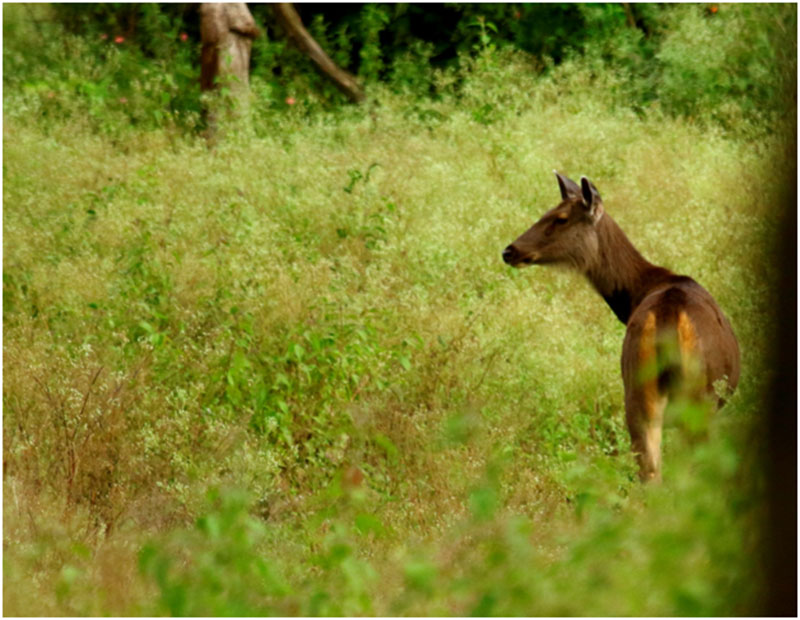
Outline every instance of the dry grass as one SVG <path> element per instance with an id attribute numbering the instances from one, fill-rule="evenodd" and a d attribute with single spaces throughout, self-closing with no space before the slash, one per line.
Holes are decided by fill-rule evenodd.
<path id="1" fill-rule="evenodd" d="M 470 91 L 463 107 L 433 103 L 447 119 L 430 124 L 410 118 L 404 99 L 380 91 L 374 113 L 286 120 L 284 133 L 260 138 L 232 135 L 212 153 L 198 142 L 135 132 L 116 143 L 69 125 L 43 136 L 38 127 L 7 119 L 4 128 L 4 604 L 7 615 L 162 613 L 151 578 L 137 571 L 137 551 L 153 537 L 169 549 L 171 532 L 210 510 L 204 498 L 210 486 L 245 488 L 256 517 L 268 525 L 267 541 L 253 543 L 294 585 L 293 595 L 270 599 L 278 613 L 446 614 L 713 613 L 747 609 L 747 590 L 729 605 L 707 589 L 722 582 L 725 597 L 741 586 L 749 547 L 737 541 L 750 516 L 728 512 L 731 471 L 725 468 L 727 451 L 753 416 L 769 370 L 764 368 L 775 212 L 783 190 L 772 182 L 776 141 L 746 144 L 666 118 L 611 113 L 598 95 L 583 105 L 587 77 L 576 72 L 570 97 L 559 83 L 510 78 L 515 66 L 487 92 L 508 108 L 487 127 L 468 114 Z M 744 361 L 742 386 L 713 435 L 718 491 L 711 475 L 686 482 L 702 463 L 674 432 L 667 435 L 665 489 L 648 498 L 635 485 L 623 421 L 618 359 L 624 329 L 585 282 L 569 273 L 539 269 L 511 272 L 499 258 L 504 246 L 556 201 L 552 168 L 594 179 L 612 215 L 649 259 L 698 278 L 720 302 L 740 339 Z M 729 529 L 721 543 L 688 542 L 689 591 L 670 590 L 684 569 L 665 560 L 675 574 L 659 586 L 661 570 L 649 554 L 673 534 L 683 542 L 692 516 L 664 513 L 681 484 L 710 498 L 699 503 Z M 610 550 L 616 575 L 601 579 L 602 544 L 591 554 L 580 546 L 601 540 L 606 525 L 615 537 L 630 528 L 630 548 Z M 321 564 L 339 526 L 355 551 L 340 564 Z M 383 534 L 353 535 L 351 521 L 372 514 L 384 527 Z M 332 607 L 313 608 L 315 588 L 332 593 L 339 587 L 349 594 Z M 593 496 L 606 511 L 575 518 L 575 507 Z M 625 580 L 636 572 L 653 594 L 634 597 Z M 250 426 L 251 417 L 268 410 L 272 426 L 261 434 Z M 334 342 L 314 355 L 313 336 Z M 282 373 L 297 391 L 274 387 Z M 354 467 L 365 479 L 347 487 Z M 724 556 L 729 567 L 708 567 Z M 298 343 L 306 357 L 291 358 Z"/>

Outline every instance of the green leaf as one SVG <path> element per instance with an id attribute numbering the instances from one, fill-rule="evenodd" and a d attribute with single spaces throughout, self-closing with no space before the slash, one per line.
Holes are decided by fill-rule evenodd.
<path id="1" fill-rule="evenodd" d="M 360 534 L 365 535 L 371 532 L 375 533 L 376 535 L 380 535 L 385 532 L 385 528 L 379 519 L 373 515 L 363 513 L 355 516 L 355 527 Z"/>
<path id="2" fill-rule="evenodd" d="M 388 459 L 393 462 L 396 461 L 399 455 L 399 451 L 393 442 L 386 436 L 382 434 L 377 434 L 374 438 L 375 443 L 384 450 Z"/>
<path id="3" fill-rule="evenodd" d="M 432 592 L 437 573 L 436 567 L 427 561 L 423 560 L 414 560 L 407 563 L 404 568 L 405 578 L 406 582 L 410 588 L 421 591 L 428 594 Z"/>

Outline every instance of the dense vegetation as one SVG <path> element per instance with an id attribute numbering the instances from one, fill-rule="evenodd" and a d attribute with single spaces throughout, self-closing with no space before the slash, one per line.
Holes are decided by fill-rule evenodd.
<path id="1" fill-rule="evenodd" d="M 695 123 L 711 123 L 730 132 L 750 135 L 794 113 L 786 104 L 786 94 L 796 92 L 795 9 L 786 5 L 628 5 L 629 15 L 620 3 L 580 5 L 496 4 L 454 4 L 435 6 L 405 4 L 297 5 L 310 31 L 336 62 L 370 85 L 381 82 L 390 93 L 413 99 L 419 107 L 408 113 L 434 117 L 443 112 L 427 109 L 426 103 L 445 101 L 471 111 L 477 121 L 487 125 L 507 112 L 509 102 L 494 96 L 471 98 L 465 70 L 481 58 L 490 64 L 516 52 L 527 72 L 552 77 L 569 74 L 567 68 L 579 64 L 584 75 L 609 92 L 602 94 L 613 107 L 681 116 Z M 3 23 L 9 40 L 4 51 L 5 86 L 35 105 L 43 117 L 62 120 L 87 113 L 96 127 L 108 133 L 124 128 L 161 129 L 167 124 L 192 133 L 202 121 L 202 103 L 198 83 L 199 30 L 196 4 L 55 4 L 46 16 L 30 7 L 12 9 L 20 18 Z M 276 24 L 268 4 L 251 6 L 263 35 L 254 42 L 251 86 L 256 99 L 256 127 L 270 134 L 275 128 L 271 120 L 287 111 L 286 98 L 296 101 L 296 113 L 309 117 L 320 111 L 338 110 L 345 99 L 305 57 L 291 47 Z"/>
<path id="2" fill-rule="evenodd" d="M 337 13 L 306 7 L 304 17 L 334 58 L 365 81 L 368 103 L 348 106 L 272 28 L 267 11 L 253 10 L 266 32 L 253 52 L 253 106 L 211 151 L 197 133 L 202 124 L 195 17 L 182 6 L 135 5 L 78 12 L 70 6 L 4 6 L 4 246 L 3 278 L 4 612 L 8 615 L 742 615 L 761 612 L 765 477 L 759 461 L 764 394 L 772 378 L 770 313 L 778 280 L 775 241 L 795 164 L 796 7 L 792 5 L 636 5 L 633 27 L 619 5 L 355 6 Z M 624 327 L 577 275 L 548 269 L 511 270 L 500 261 L 500 251 L 559 196 L 551 169 L 592 177 L 612 215 L 648 259 L 699 279 L 726 311 L 741 343 L 743 370 L 739 389 L 697 442 L 679 418 L 666 428 L 664 484 L 639 486 L 624 424 L 618 362 Z M 426 10 L 453 22 L 448 42 L 425 36 Z"/>

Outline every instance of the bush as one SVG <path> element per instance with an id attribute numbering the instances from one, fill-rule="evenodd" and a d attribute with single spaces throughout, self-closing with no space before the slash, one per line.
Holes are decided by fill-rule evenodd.
<path id="1" fill-rule="evenodd" d="M 339 18 L 307 20 L 317 36 L 356 71 L 363 54 L 371 100 L 364 106 L 339 105 L 282 42 L 271 34 L 258 43 L 252 90 L 262 99 L 243 130 L 232 131 L 211 150 L 195 136 L 198 114 L 168 71 L 153 75 L 159 52 L 70 32 L 20 5 L 7 6 L 4 87 L 4 610 L 21 615 L 275 614 L 280 615 L 713 615 L 761 613 L 764 476 L 753 450 L 771 377 L 768 332 L 773 290 L 779 290 L 774 239 L 793 186 L 779 181 L 794 174 L 795 128 L 780 116 L 792 99 L 777 100 L 783 86 L 774 75 L 758 77 L 765 57 L 783 58 L 762 36 L 772 17 L 795 9 L 719 7 L 714 15 L 689 7 L 634 7 L 635 30 L 620 6 L 521 7 L 518 21 L 509 7 L 445 7 L 441 23 L 469 15 L 458 41 L 429 40 L 411 30 L 422 7 L 346 6 Z M 697 278 L 725 308 L 742 346 L 744 371 L 738 391 L 709 424 L 705 443 L 684 432 L 680 411 L 666 428 L 664 485 L 640 488 L 625 426 L 618 358 L 624 329 L 593 290 L 574 276 L 544 269 L 510 270 L 500 259 L 502 248 L 559 198 L 551 169 L 591 176 L 615 219 L 649 260 Z M 748 74 L 773 113 L 738 117 L 706 106 L 731 102 L 709 85 L 690 79 L 703 103 L 681 102 L 678 81 L 655 79 L 690 67 L 683 27 L 726 48 L 739 65 L 707 57 L 702 70 Z M 508 43 L 540 11 L 579 18 L 548 42 L 550 59 Z M 758 41 L 759 59 L 744 67 L 725 31 Z M 407 30 L 403 54 L 390 54 L 392 35 Z M 157 120 L 163 89 L 176 111 Z M 35 28 L 51 34 L 26 55 Z M 113 100 L 121 95 L 137 101 L 132 110 Z"/>
<path id="2" fill-rule="evenodd" d="M 795 108 L 796 8 L 792 5 L 664 5 L 597 4 L 582 6 L 494 4 L 433 6 L 365 4 L 334 8 L 299 6 L 310 30 L 335 61 L 355 74 L 374 92 L 379 82 L 422 101 L 451 93 L 460 94 L 473 64 L 480 57 L 495 70 L 503 71 L 511 49 L 531 56 L 524 70 L 534 78 L 577 64 L 590 68 L 593 76 L 616 76 L 609 87 L 602 79 L 597 88 L 610 88 L 613 104 L 641 113 L 651 110 L 715 125 L 747 137 L 768 130 Z M 199 29 L 197 12 L 181 5 L 133 4 L 115 8 L 109 5 L 12 6 L 3 23 L 10 36 L 4 49 L 6 90 L 13 94 L 6 107 L 17 113 L 45 119 L 68 118 L 85 111 L 97 129 L 107 132 L 123 124 L 152 129 L 171 124 L 181 131 L 202 130 L 202 105 L 198 86 Z M 289 97 L 302 104 L 296 107 L 308 114 L 319 108 L 331 110 L 345 102 L 344 96 L 317 72 L 310 60 L 288 45 L 267 7 L 254 7 L 254 15 L 265 33 L 255 41 L 252 58 L 252 87 L 261 115 L 285 114 Z M 28 40 L 43 40 L 31 56 Z"/>

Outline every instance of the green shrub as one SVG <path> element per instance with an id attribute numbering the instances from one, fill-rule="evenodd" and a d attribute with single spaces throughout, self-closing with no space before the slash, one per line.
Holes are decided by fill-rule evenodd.
<path id="1" fill-rule="evenodd" d="M 196 137 L 199 113 L 170 68 L 153 75 L 164 53 L 70 32 L 54 21 L 31 22 L 25 6 L 9 5 L 5 18 L 3 283 L 4 411 L 4 610 L 11 615 L 716 615 L 761 613 L 764 474 L 753 450 L 771 377 L 768 338 L 780 211 L 794 190 L 782 181 L 794 172 L 795 129 L 782 118 L 793 99 L 781 99 L 786 79 L 762 70 L 794 49 L 780 46 L 774 16 L 792 17 L 795 7 L 717 8 L 634 6 L 635 30 L 620 6 L 519 7 L 446 6 L 436 17 L 461 29 L 458 40 L 425 39 L 412 20 L 432 18 L 423 6 L 345 7 L 338 18 L 307 20 L 316 35 L 357 73 L 363 49 L 370 101 L 364 106 L 342 106 L 319 76 L 272 31 L 255 45 L 251 126 L 227 134 L 212 150 Z M 614 218 L 648 259 L 697 278 L 715 296 L 734 326 L 744 356 L 741 384 L 727 406 L 694 433 L 692 412 L 675 411 L 665 431 L 664 484 L 640 488 L 625 426 L 618 360 L 624 329 L 593 290 L 573 274 L 543 269 L 511 270 L 501 260 L 502 249 L 559 199 L 551 169 L 592 177 Z M 679 77 L 695 50 L 710 78 L 727 71 L 751 83 L 733 103 L 716 85 L 686 78 L 701 104 L 683 100 Z M 553 35 L 539 55 L 508 43 L 547 10 Z M 724 62 L 698 49 L 684 29 L 729 51 Z M 153 9 L 145 29 L 164 29 L 173 9 Z M 750 64 L 728 32 L 758 50 Z M 27 51 L 35 28 L 52 35 Z M 760 98 L 766 102 L 758 119 L 746 107 Z M 133 110 L 113 99 L 135 98 Z M 188 54 L 179 66 L 195 71 Z"/>
<path id="2" fill-rule="evenodd" d="M 276 615 L 280 608 L 274 601 L 278 601 L 290 591 L 283 578 L 257 549 L 264 539 L 265 527 L 262 522 L 248 515 L 245 498 L 240 493 L 211 491 L 209 497 L 210 511 L 197 519 L 194 529 L 175 533 L 164 543 L 150 543 L 142 548 L 139 559 L 140 567 L 143 573 L 154 580 L 159 589 L 160 599 L 155 611 L 173 616 L 253 616 Z"/>
<path id="3" fill-rule="evenodd" d="M 718 11 L 708 16 L 698 5 L 686 5 L 683 11 L 676 12 L 667 26 L 668 33 L 656 55 L 659 66 L 657 91 L 660 103 L 668 110 L 689 117 L 706 118 L 736 132 L 745 121 L 770 121 L 783 116 L 792 106 L 791 92 L 796 88 L 791 76 L 796 74 L 796 39 L 794 34 L 797 16 L 795 8 L 783 5 L 721 5 Z"/>
<path id="4" fill-rule="evenodd" d="M 767 130 L 794 109 L 796 50 L 794 5 L 715 5 L 711 7 L 602 4 L 582 5 L 455 5 L 437 8 L 437 20 L 453 25 L 448 37 L 436 37 L 427 25 L 435 18 L 430 6 L 366 4 L 362 7 L 318 12 L 308 18 L 309 29 L 337 63 L 360 76 L 372 93 L 381 81 L 421 102 L 447 94 L 468 96 L 476 63 L 486 68 L 481 78 L 508 73 L 509 49 L 529 57 L 517 70 L 535 78 L 543 71 L 556 77 L 577 64 L 589 69 L 594 78 L 605 76 L 595 86 L 613 104 L 641 113 L 654 109 L 748 136 Z M 197 12 L 182 6 L 136 5 L 69 5 L 12 7 L 3 19 L 8 36 L 4 56 L 7 111 L 45 121 L 86 115 L 97 131 L 118 131 L 122 124 L 149 129 L 172 125 L 180 131 L 199 131 L 204 127 L 198 80 L 199 32 Z M 270 124 L 274 114 L 285 114 L 290 96 L 303 114 L 344 104 L 344 96 L 316 70 L 312 62 L 286 42 L 267 7 L 254 12 L 265 33 L 253 43 L 252 86 L 258 116 Z M 483 101 L 474 112 L 479 123 L 492 123 L 501 102 Z M 31 54 L 27 41 L 43 40 Z"/>

